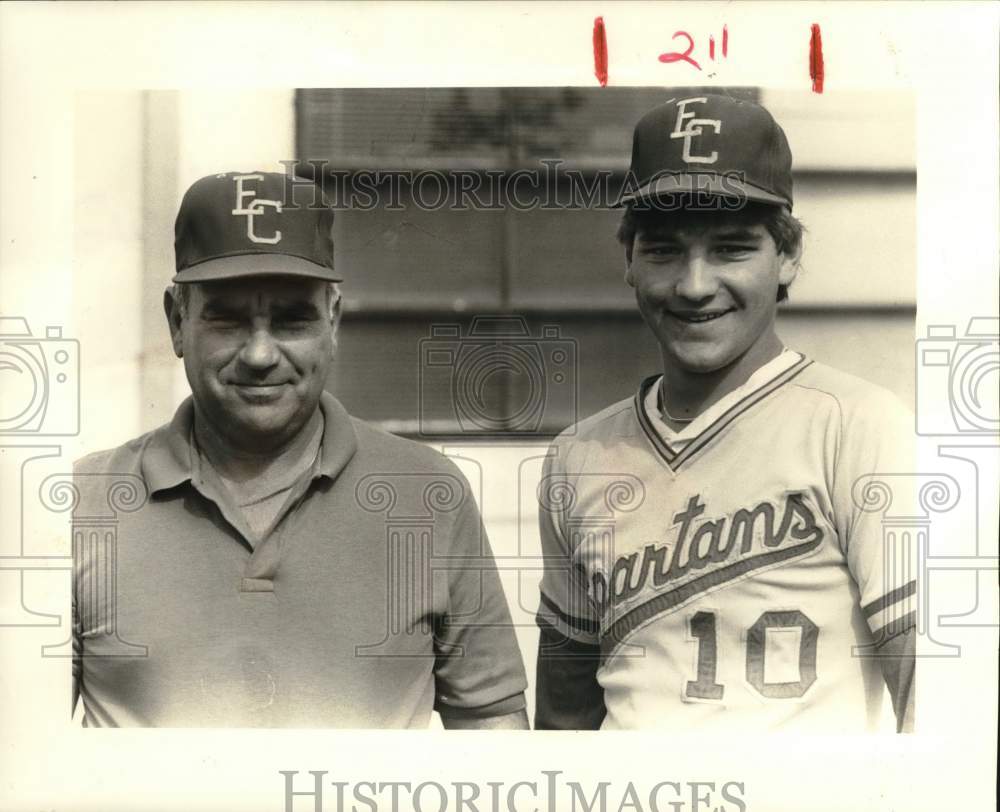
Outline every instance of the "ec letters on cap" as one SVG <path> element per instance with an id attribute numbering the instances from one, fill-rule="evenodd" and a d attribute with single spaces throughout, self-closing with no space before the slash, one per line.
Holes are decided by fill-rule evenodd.
<path id="1" fill-rule="evenodd" d="M 321 189 L 313 182 L 280 173 L 254 172 L 228 172 L 204 177 L 193 184 L 183 198 L 175 225 L 175 283 L 199 282 L 258 275 L 296 275 L 331 281 L 343 281 L 334 269 L 332 230 L 334 211 L 324 204 Z"/>
<path id="2" fill-rule="evenodd" d="M 737 203 L 753 201 L 792 207 L 792 156 L 785 134 L 767 110 L 755 103 L 714 94 L 672 99 L 648 112 L 635 126 L 629 182 L 635 185 L 623 194 L 620 205 L 675 195 L 703 194 L 734 198 Z"/>

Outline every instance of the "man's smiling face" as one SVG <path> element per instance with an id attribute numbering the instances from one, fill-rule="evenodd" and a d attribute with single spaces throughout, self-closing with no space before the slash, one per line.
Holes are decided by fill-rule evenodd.
<path id="1" fill-rule="evenodd" d="M 691 217 L 681 213 L 666 214 L 655 226 L 644 225 L 636 232 L 625 278 L 634 289 L 641 314 L 659 342 L 666 362 L 689 373 L 710 374 L 742 361 L 752 370 L 764 362 L 773 342 L 778 285 L 789 285 L 796 275 L 798 257 L 781 254 L 767 228 L 735 213 L 703 212 Z"/>
<path id="2" fill-rule="evenodd" d="M 213 431 L 238 444 L 263 450 L 280 447 L 296 436 L 316 410 L 333 359 L 334 331 L 326 282 L 307 278 L 274 276 L 241 278 L 192 285 L 185 314 L 171 319 L 171 329 L 175 352 L 184 359 L 185 369 L 199 414 L 209 422 Z"/>

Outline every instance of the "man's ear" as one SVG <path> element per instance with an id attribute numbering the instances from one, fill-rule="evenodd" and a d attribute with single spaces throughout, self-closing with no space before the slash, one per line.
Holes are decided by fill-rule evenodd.
<path id="1" fill-rule="evenodd" d="M 629 286 L 634 288 L 635 286 L 634 276 L 632 271 L 631 262 L 628 258 L 626 258 L 625 267 L 625 272 L 624 277 L 625 281 Z"/>
<path id="2" fill-rule="evenodd" d="M 170 332 L 173 349 L 178 359 L 183 357 L 182 332 L 181 327 L 183 319 L 182 310 L 180 303 L 175 296 L 172 287 L 167 287 L 164 292 L 163 301 L 164 311 Z"/>
<path id="3" fill-rule="evenodd" d="M 802 242 L 800 241 L 796 249 L 792 252 L 784 251 L 779 254 L 780 265 L 779 270 L 779 285 L 788 286 L 793 282 L 796 277 L 800 267 L 800 261 L 802 253 Z"/>
<path id="4" fill-rule="evenodd" d="M 634 276 L 632 272 L 632 258 L 634 243 L 625 247 L 625 273 L 624 278 L 627 284 L 632 287 L 635 287 Z"/>
<path id="5" fill-rule="evenodd" d="M 338 292 L 335 299 L 331 303 L 329 317 L 330 317 L 332 341 L 332 351 L 334 355 L 336 354 L 338 338 L 338 331 L 341 318 L 343 301 L 342 297 Z"/>

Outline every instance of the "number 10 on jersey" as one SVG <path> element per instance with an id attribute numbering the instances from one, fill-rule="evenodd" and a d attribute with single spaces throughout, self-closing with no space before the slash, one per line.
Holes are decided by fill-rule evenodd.
<path id="1" fill-rule="evenodd" d="M 745 672 L 747 681 L 761 696 L 771 699 L 801 698 L 816 680 L 817 644 L 820 630 L 805 614 L 798 610 L 764 612 L 746 632 Z M 718 650 L 717 615 L 710 611 L 698 611 L 688 619 L 689 633 L 698 646 L 695 678 L 686 682 L 684 694 L 690 699 L 722 701 L 727 687 L 717 682 Z M 794 681 L 766 681 L 765 676 L 768 630 L 799 630 L 798 663 L 798 679 Z"/>

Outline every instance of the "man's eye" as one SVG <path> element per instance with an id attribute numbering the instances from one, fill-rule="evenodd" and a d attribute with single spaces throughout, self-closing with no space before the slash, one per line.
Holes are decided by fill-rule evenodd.
<path id="1" fill-rule="evenodd" d="M 716 250 L 723 255 L 732 258 L 746 256 L 754 252 L 755 247 L 750 245 L 730 244 L 725 244 L 717 247 Z"/>
<path id="2" fill-rule="evenodd" d="M 310 328 L 315 323 L 316 319 L 310 316 L 304 315 L 291 315 L 273 319 L 274 326 L 278 329 L 291 330 L 301 330 Z"/>
<path id="3" fill-rule="evenodd" d="M 205 320 L 213 327 L 218 328 L 233 329 L 240 326 L 240 320 L 234 317 L 220 314 L 212 314 L 205 316 Z"/>
<path id="4" fill-rule="evenodd" d="M 644 256 L 655 257 L 672 257 L 679 254 L 680 250 L 677 246 L 665 245 L 651 245 L 643 247 L 641 252 Z"/>

